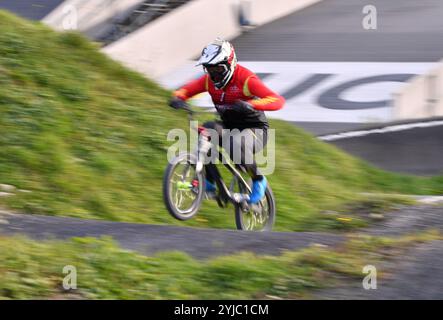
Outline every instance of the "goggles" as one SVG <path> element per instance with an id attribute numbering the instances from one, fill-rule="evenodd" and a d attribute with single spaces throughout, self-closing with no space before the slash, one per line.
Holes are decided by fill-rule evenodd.
<path id="1" fill-rule="evenodd" d="M 223 64 L 218 64 L 220 65 L 209 65 L 204 67 L 206 71 L 210 76 L 212 81 L 218 83 L 216 82 L 221 82 L 225 77 L 228 71 L 228 70 L 227 66 Z"/>

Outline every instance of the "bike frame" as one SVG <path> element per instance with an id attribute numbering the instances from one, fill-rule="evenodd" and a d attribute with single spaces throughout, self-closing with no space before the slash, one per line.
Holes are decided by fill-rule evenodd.
<path id="1" fill-rule="evenodd" d="M 218 204 L 222 207 L 226 207 L 227 202 L 230 201 L 235 204 L 238 204 L 242 202 L 234 197 L 230 190 L 224 182 L 219 170 L 214 170 L 215 175 L 215 183 L 217 184 L 219 192 L 219 196 L 217 199 Z M 252 191 L 250 187 L 241 174 L 235 167 L 235 166 L 225 155 L 225 151 L 217 144 L 217 150 L 221 156 L 221 160 L 224 165 L 230 172 L 234 177 L 234 179 L 231 184 L 231 188 L 237 181 L 241 181 L 246 188 L 249 193 Z M 197 158 L 200 163 L 202 155 L 205 159 L 207 157 L 206 152 L 201 153 L 199 149 L 201 145 L 201 132 L 204 132 L 205 128 L 203 127 L 197 128 L 199 135 L 199 140 L 196 152 Z M 190 108 L 187 109 L 189 117 L 189 121 L 192 121 L 194 112 Z M 203 165 L 197 163 L 197 167 L 201 167 Z"/>
<path id="2" fill-rule="evenodd" d="M 219 171 L 215 169 L 216 178 L 215 176 L 215 181 L 218 187 L 219 193 L 221 200 L 226 203 L 230 201 L 236 204 L 240 203 L 240 201 L 234 197 L 230 190 L 225 183 Z M 246 187 L 248 192 L 252 192 L 250 187 L 241 174 L 230 161 L 225 161 L 227 159 L 223 153 L 221 153 L 222 161 L 224 165 L 230 172 L 234 177 L 230 187 L 232 187 L 237 181 L 241 181 L 244 186 Z"/>

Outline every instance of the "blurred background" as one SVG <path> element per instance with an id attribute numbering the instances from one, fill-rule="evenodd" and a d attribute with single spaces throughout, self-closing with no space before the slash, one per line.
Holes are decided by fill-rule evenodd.
<path id="1" fill-rule="evenodd" d="M 215 8 L 213 1 L 160 0 L 156 1 L 115 1 L 109 0 L 81 1 L 9 1 L 1 0 L 0 7 L 27 18 L 40 20 L 58 30 L 78 30 L 103 46 L 103 52 L 170 89 L 176 88 L 188 80 L 203 74 L 201 68 L 194 68 L 194 61 L 203 47 L 217 36 L 232 40 L 241 64 L 258 73 L 269 87 L 283 95 L 288 102 L 285 108 L 268 116 L 290 121 L 316 135 L 324 135 L 376 126 L 391 122 L 433 118 L 443 115 L 443 104 L 440 100 L 442 84 L 439 62 L 443 54 L 443 44 L 437 40 L 443 32 L 442 5 L 438 0 L 428 0 L 418 3 L 414 1 L 374 1 L 369 4 L 363 0 L 341 0 L 317 1 L 313 0 L 285 1 L 236 0 L 219 2 Z M 384 168 L 402 172 L 432 174 L 442 170 L 440 141 L 429 141 L 423 150 L 422 135 L 436 137 L 433 127 L 429 135 L 421 129 L 408 138 L 394 136 L 388 140 L 372 142 L 375 137 L 361 137 L 356 144 L 353 139 L 331 142 Z M 203 95 L 196 98 L 196 105 L 212 108 L 209 97 Z M 430 161 L 427 168 L 419 168 L 416 162 Z"/>
<path id="2" fill-rule="evenodd" d="M 43 296 L 58 299 L 58 292 L 47 278 L 55 273 L 30 262 L 49 258 L 55 271 L 63 262 L 57 255 L 66 248 L 72 261 L 78 261 L 93 274 L 75 298 L 213 298 L 225 291 L 224 298 L 441 298 L 443 293 L 442 242 L 439 232 L 442 228 L 443 162 L 443 6 L 442 0 L 222 0 L 0 0 L 0 107 L 0 206 L 0 235 L 4 235 L 4 256 L 0 260 L 17 262 L 7 267 L 14 273 L 18 265 L 41 278 L 34 284 L 19 272 L 13 277 L 0 273 L 0 297 L 17 298 Z M 203 74 L 201 67 L 193 67 L 203 47 L 218 36 L 233 42 L 240 64 L 257 73 L 266 85 L 286 98 L 285 108 L 267 114 L 277 132 L 277 169 L 271 180 L 279 208 L 276 230 L 298 232 L 262 234 L 255 236 L 210 229 L 186 230 L 186 226 L 232 230 L 232 223 L 211 203 L 197 219 L 184 225 L 168 217 L 161 199 L 161 180 L 166 161 L 165 154 L 167 129 L 187 126 L 185 118 L 165 109 L 170 91 Z M 330 273 L 359 279 L 362 264 L 373 263 L 362 253 L 369 251 L 380 258 L 379 265 L 392 273 L 378 249 L 387 247 L 401 257 L 414 244 L 420 244 L 409 254 L 410 263 L 394 260 L 400 272 L 384 281 L 385 289 L 371 293 L 361 290 L 361 281 L 344 285 L 344 289 L 312 293 Z M 120 245 L 147 256 L 166 250 L 179 250 L 191 256 L 160 256 L 155 266 L 146 265 L 140 256 L 130 258 L 112 243 L 81 239 L 109 235 Z M 246 251 L 273 255 L 315 245 L 314 251 L 275 260 L 246 256 L 206 263 L 193 260 Z M 326 250 L 344 241 L 346 231 L 371 236 L 405 236 L 399 240 L 357 241 L 348 245 L 350 256 Z M 180 265 L 196 267 L 200 273 L 187 275 L 200 285 L 190 289 L 186 280 L 173 282 L 184 274 L 172 269 L 153 280 L 144 276 L 161 274 L 157 267 L 176 259 Z M 72 244 L 43 243 L 40 251 L 26 240 L 5 238 L 18 233 L 42 240 L 49 234 L 62 239 L 83 237 Z M 107 265 L 121 263 L 129 274 L 113 280 L 123 289 L 117 293 L 109 286 L 101 291 L 96 287 L 113 276 Z M 205 111 L 215 111 L 206 93 L 193 98 L 192 103 Z M 24 252 L 21 258 L 6 249 L 12 241 Z M 270 273 L 264 274 L 244 262 L 252 259 Z M 127 222 L 118 225 L 73 219 L 94 219 Z M 278 271 L 284 260 L 288 263 L 280 268 L 293 276 L 281 276 Z M 307 266 L 302 273 L 291 262 Z M 247 279 L 243 284 L 227 285 L 241 278 Z M 135 284 L 132 292 L 124 285 L 128 282 Z M 339 261 L 338 265 L 324 257 L 331 256 Z M 35 215 L 11 214 L 14 210 Z M 87 263 L 93 259 L 101 261 L 93 266 Z M 89 249 L 93 258 L 81 255 Z M 393 217 L 385 213 L 400 209 Z M 139 262 L 145 266 L 141 276 Z"/>

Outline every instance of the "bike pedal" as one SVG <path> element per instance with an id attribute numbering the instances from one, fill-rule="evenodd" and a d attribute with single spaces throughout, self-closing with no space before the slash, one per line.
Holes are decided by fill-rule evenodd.
<path id="1" fill-rule="evenodd" d="M 233 194 L 232 196 L 235 202 L 238 202 L 236 203 L 240 204 L 244 202 L 247 202 L 249 200 L 249 196 L 245 194 L 237 193 Z"/>

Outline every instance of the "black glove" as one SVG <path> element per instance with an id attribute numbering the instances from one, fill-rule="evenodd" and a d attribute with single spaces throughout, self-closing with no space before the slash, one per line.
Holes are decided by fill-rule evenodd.
<path id="1" fill-rule="evenodd" d="M 249 103 L 246 101 L 241 100 L 237 100 L 234 104 L 234 109 L 235 109 L 239 111 L 253 111 L 255 110 L 253 106 Z"/>
<path id="2" fill-rule="evenodd" d="M 175 109 L 187 109 L 189 108 L 187 103 L 183 100 L 177 97 L 174 97 L 170 100 L 169 105 L 169 106 Z"/>

